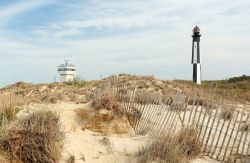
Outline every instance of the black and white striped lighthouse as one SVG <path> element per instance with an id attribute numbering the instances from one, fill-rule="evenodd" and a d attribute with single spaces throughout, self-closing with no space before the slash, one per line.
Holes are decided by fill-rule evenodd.
<path id="1" fill-rule="evenodd" d="M 196 26 L 193 30 L 193 36 L 192 34 L 193 39 L 192 46 L 192 59 L 191 63 L 193 64 L 193 82 L 197 84 L 201 84 L 201 73 L 200 56 L 200 40 L 201 34 L 200 36 L 200 31 L 199 27 Z"/>

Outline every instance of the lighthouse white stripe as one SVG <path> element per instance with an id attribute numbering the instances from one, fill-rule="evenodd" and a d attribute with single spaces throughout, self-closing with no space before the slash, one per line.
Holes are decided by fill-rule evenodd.
<path id="1" fill-rule="evenodd" d="M 201 66 L 198 62 L 197 64 L 197 81 L 196 79 L 197 83 L 197 84 L 201 84 Z"/>
<path id="2" fill-rule="evenodd" d="M 194 52 L 193 57 L 193 63 L 197 63 L 198 55 L 197 57 L 198 53 L 197 49 L 198 51 L 197 45 L 198 47 L 198 45 L 196 41 L 195 40 L 194 45 L 193 49 L 194 47 L 193 54 Z"/>

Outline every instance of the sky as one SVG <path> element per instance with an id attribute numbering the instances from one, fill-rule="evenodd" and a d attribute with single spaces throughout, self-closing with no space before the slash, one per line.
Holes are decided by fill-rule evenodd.
<path id="1" fill-rule="evenodd" d="M 127 73 L 142 75 L 152 75 L 161 79 L 183 79 L 192 80 L 191 54 L 192 50 L 192 29 L 197 25 L 201 30 L 201 41 L 200 45 L 201 51 L 202 79 L 207 80 L 226 79 L 233 76 L 250 75 L 250 0 L 244 0 L 166 0 L 0 0 L 0 86 L 20 81 L 36 83 L 53 82 L 55 76 L 58 81 L 57 66 L 69 58 L 77 67 L 77 72 L 79 76 L 87 80 L 98 79 L 114 74 Z"/>

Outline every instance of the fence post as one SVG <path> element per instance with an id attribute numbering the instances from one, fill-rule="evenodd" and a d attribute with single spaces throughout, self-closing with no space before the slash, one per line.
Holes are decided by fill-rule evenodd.
<path id="1" fill-rule="evenodd" d="M 239 122 L 237 131 L 234 139 L 233 144 L 230 151 L 229 155 L 231 155 L 233 151 L 237 138 L 239 133 L 242 120 L 243 116 L 243 113 L 241 113 L 240 121 Z"/>
<path id="2" fill-rule="evenodd" d="M 238 143 L 236 154 L 238 154 L 240 146 L 243 136 L 244 131 L 241 131 L 241 137 L 240 135 L 239 145 Z M 245 123 L 247 123 L 249 118 L 249 116 L 250 112 L 247 116 Z M 236 161 L 236 157 L 235 160 L 233 161 Z"/>
<path id="3" fill-rule="evenodd" d="M 222 143 L 221 147 L 217 156 L 218 159 L 219 157 L 219 156 L 222 150 L 225 140 L 227 136 L 227 133 L 231 123 L 231 121 L 233 118 L 234 112 L 233 112 L 229 120 L 226 130 Z"/>
<path id="4" fill-rule="evenodd" d="M 230 141 L 231 141 L 232 135 L 234 131 L 237 121 L 239 113 L 239 111 L 237 111 L 237 113 L 236 117 L 235 122 L 231 131 L 228 142 L 227 143 L 223 157 L 223 162 L 225 159 L 226 155 Z"/>
<path id="5" fill-rule="evenodd" d="M 226 114 L 224 118 L 222 126 L 220 130 L 219 134 L 215 147 L 213 151 L 212 156 L 213 157 L 214 153 L 215 155 L 216 149 L 220 140 L 221 135 L 226 121 L 227 115 L 228 117 L 228 112 L 226 112 Z M 224 108 L 224 110 L 225 110 L 225 109 Z"/>
<path id="6" fill-rule="evenodd" d="M 209 131 L 207 139 L 205 145 L 204 152 L 206 149 L 207 145 L 210 138 L 210 135 L 212 131 L 216 117 L 218 112 L 218 108 L 216 108 L 216 110 L 213 120 L 211 127 Z"/>

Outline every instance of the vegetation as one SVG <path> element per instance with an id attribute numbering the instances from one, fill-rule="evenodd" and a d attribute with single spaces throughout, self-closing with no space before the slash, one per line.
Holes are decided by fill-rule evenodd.
<path id="1" fill-rule="evenodd" d="M 32 162 L 45 163 L 56 162 L 59 160 L 61 151 L 63 145 L 64 133 L 60 131 L 59 115 L 54 113 L 51 111 L 44 110 L 40 110 L 30 114 L 11 123 L 6 127 L 5 131 L 0 133 L 0 148 L 1 152 L 6 154 L 11 162 Z"/>
<path id="2" fill-rule="evenodd" d="M 86 80 L 79 78 L 81 77 L 76 77 L 73 81 L 63 82 L 67 85 L 72 86 L 80 88 L 87 86 L 88 82 Z"/>
<path id="3" fill-rule="evenodd" d="M 143 90 L 139 90 L 136 92 L 135 99 L 134 98 L 135 102 L 142 104 L 150 104 L 154 103 L 156 104 L 160 104 L 160 101 L 161 97 L 159 93 L 150 92 L 142 89 Z M 157 99 L 159 100 L 154 100 Z"/>
<path id="4" fill-rule="evenodd" d="M 217 86 L 217 88 L 232 89 L 236 89 L 249 90 L 250 88 L 250 76 L 243 75 L 239 77 L 233 77 L 226 80 L 222 80 L 208 81 L 204 81 L 204 86 Z"/>
<path id="5" fill-rule="evenodd" d="M 105 109 L 111 111 L 116 118 L 119 118 L 125 116 L 127 117 L 130 123 L 134 123 L 136 120 L 141 118 L 141 114 L 142 114 L 139 110 L 133 107 L 130 108 L 130 112 L 127 111 L 122 107 L 121 102 L 128 102 L 126 101 L 130 99 L 126 99 L 129 97 L 123 96 L 122 100 L 121 98 L 119 102 L 118 99 L 117 94 L 112 91 L 108 89 L 99 93 L 99 96 L 96 96 L 92 101 L 92 105 L 96 110 Z M 136 97 L 139 95 L 135 95 L 135 101 L 139 100 Z M 148 95 L 144 93 L 144 96 L 142 97 L 146 97 Z M 141 95 L 143 94 L 139 94 L 140 97 L 138 98 L 141 100 Z M 123 92 L 123 94 L 129 93 L 127 92 Z M 150 95 L 149 93 L 148 96 Z"/>
<path id="6" fill-rule="evenodd" d="M 94 98 L 92 102 L 92 106 L 97 110 L 104 109 L 113 111 L 118 117 L 122 116 L 124 114 L 124 110 L 123 112 L 121 105 L 117 100 L 116 94 L 110 90 L 103 90 L 105 91 L 99 93 L 101 94 L 99 95 Z"/>
<path id="7" fill-rule="evenodd" d="M 181 153 L 185 155 L 184 156 L 188 158 L 188 159 L 192 159 L 197 157 L 198 156 L 202 153 L 202 144 L 199 139 L 198 134 L 196 130 L 192 128 L 184 128 L 177 134 L 176 138 L 180 147 Z"/>
<path id="8" fill-rule="evenodd" d="M 171 133 L 169 133 L 158 138 L 155 138 L 152 142 L 148 147 L 141 150 L 140 150 L 138 154 L 140 159 L 140 162 L 157 161 L 167 163 L 185 163 L 189 160 L 196 157 L 200 156 L 202 152 L 202 144 L 199 139 L 198 136 L 197 131 L 192 128 L 184 128 L 176 135 L 171 135 Z"/>
<path id="9" fill-rule="evenodd" d="M 206 99 L 208 95 L 213 96 L 214 99 L 223 99 L 227 100 L 231 102 L 239 102 L 241 103 L 250 102 L 250 76 L 242 75 L 244 76 L 230 78 L 226 80 L 225 80 L 203 81 L 201 85 L 197 85 L 195 84 L 191 81 L 179 80 L 175 80 L 173 84 L 177 87 L 178 87 L 186 93 L 192 96 L 194 98 L 198 91 L 200 98 Z"/>
<path id="10" fill-rule="evenodd" d="M 33 85 L 33 84 L 20 81 L 21 82 L 18 82 L 12 85 L 9 85 L 2 89 L 9 89 L 14 87 L 18 89 L 25 89 L 30 88 L 35 85 Z"/>
<path id="11" fill-rule="evenodd" d="M 1 95 L 0 98 L 0 127 L 2 123 L 2 122 L 7 121 L 11 121 L 16 119 L 16 115 L 19 110 L 19 107 L 22 105 L 24 105 L 26 100 L 24 100 L 24 98 L 10 94 L 6 95 Z"/>
<path id="12" fill-rule="evenodd" d="M 132 131 L 132 127 L 131 125 L 137 120 L 141 118 L 141 112 L 135 108 L 130 107 L 130 112 L 129 112 L 123 107 L 122 106 L 123 98 L 118 99 L 118 94 L 114 92 L 111 88 L 106 87 L 102 88 L 98 87 L 91 96 L 91 103 L 92 109 L 77 109 L 76 112 L 79 117 L 86 122 L 87 122 L 87 125 L 85 125 L 85 129 L 88 129 L 96 132 L 100 132 L 105 134 L 113 133 L 122 134 L 127 133 Z M 128 92 L 123 92 L 123 95 L 127 93 Z M 126 101 L 126 97 L 124 95 L 125 99 Z"/>
<path id="13" fill-rule="evenodd" d="M 222 112 L 221 117 L 223 119 L 228 120 L 232 118 L 235 110 L 232 106 L 226 106 Z"/>
<path id="14" fill-rule="evenodd" d="M 243 76 L 230 78 L 228 79 L 228 83 L 233 83 L 243 81 L 249 80 L 250 82 L 250 76 L 242 75 Z"/>
<path id="15" fill-rule="evenodd" d="M 7 91 L 17 93 L 14 91 L 19 90 L 20 96 L 10 94 L 0 96 L 0 154 L 4 153 L 10 161 L 25 162 L 58 162 L 63 145 L 64 135 L 60 130 L 59 115 L 47 110 L 40 110 L 23 117 L 17 119 L 16 115 L 22 105 L 25 104 L 22 96 L 26 96 L 35 103 L 43 102 L 46 103 L 55 103 L 58 101 L 77 101 L 79 97 L 84 99 L 88 92 L 92 101 L 91 106 L 95 109 L 80 109 L 76 110 L 77 115 L 87 123 L 83 128 L 98 132 L 107 133 L 129 133 L 134 125 L 142 118 L 142 114 L 145 108 L 148 109 L 147 104 L 155 104 L 160 105 L 165 104 L 174 106 L 179 99 L 174 96 L 178 90 L 190 95 L 189 104 L 202 105 L 212 113 L 208 108 L 216 108 L 211 105 L 216 103 L 212 100 L 212 104 L 208 103 L 208 99 L 212 99 L 207 94 L 211 94 L 214 99 L 225 98 L 231 101 L 250 101 L 250 76 L 244 76 L 231 78 L 227 80 L 213 81 L 205 81 L 200 85 L 193 84 L 191 81 L 160 81 L 151 76 L 146 77 L 126 76 L 122 77 L 123 80 L 118 83 L 119 88 L 115 91 L 111 88 L 105 86 L 99 89 L 98 85 L 93 85 L 79 78 L 71 82 L 61 83 L 55 83 L 48 85 L 27 85 L 24 83 L 13 84 L 13 89 Z M 168 134 L 154 139 L 148 146 L 144 148 L 138 153 L 141 162 L 155 161 L 171 163 L 174 162 L 178 163 L 187 162 L 191 159 L 200 156 L 202 149 L 202 144 L 198 138 L 196 130 L 192 128 L 184 128 L 175 135 Z M 234 108 L 228 107 L 219 115 L 224 119 L 228 120 L 234 117 Z M 144 125 L 138 133 L 145 133 L 149 130 L 148 125 Z M 249 123 L 247 122 L 241 128 L 242 132 L 249 130 Z M 136 93 L 131 93 L 136 86 L 141 86 Z M 138 104 L 141 104 L 143 110 L 138 110 Z M 152 114 L 151 118 L 157 118 L 158 114 Z M 96 94 L 93 93 L 92 88 L 96 88 Z M 96 82 L 101 85 L 103 80 Z M 137 105 L 127 105 L 132 102 Z M 147 110 L 148 115 L 152 113 Z M 73 155 L 70 159 L 74 160 Z M 176 91 L 171 92 L 174 88 Z M 129 97 L 128 94 L 133 95 Z"/>

